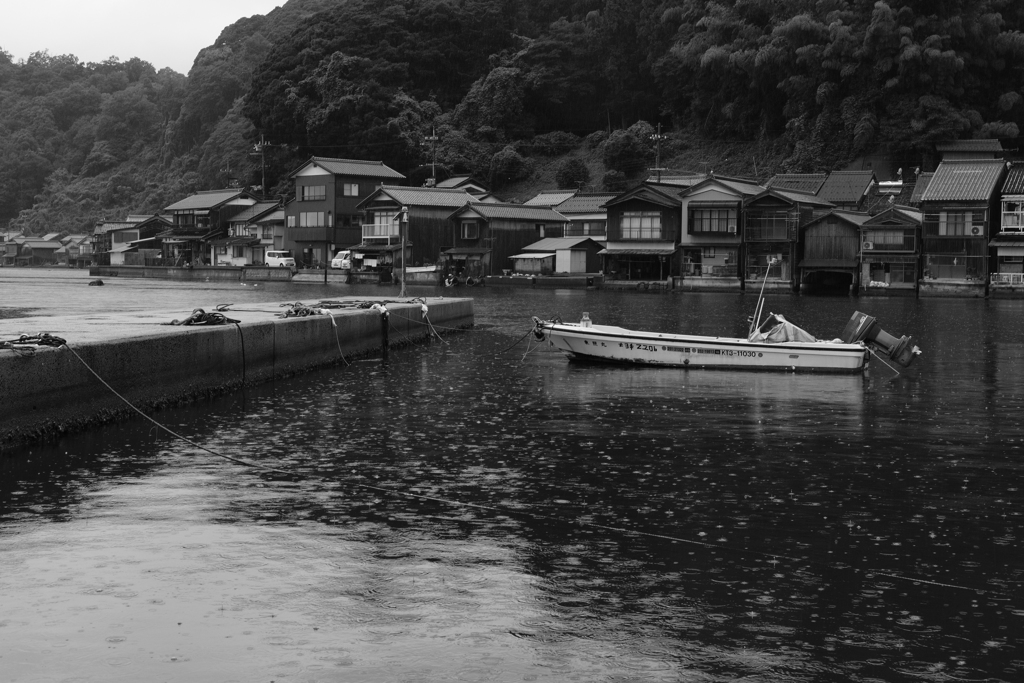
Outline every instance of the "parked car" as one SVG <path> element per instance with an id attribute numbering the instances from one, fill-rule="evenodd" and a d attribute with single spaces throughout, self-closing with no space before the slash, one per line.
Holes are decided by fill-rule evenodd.
<path id="1" fill-rule="evenodd" d="M 331 262 L 331 268 L 334 269 L 351 270 L 351 251 L 347 250 L 339 250 Z"/>
<path id="2" fill-rule="evenodd" d="M 297 272 L 297 268 L 295 260 L 291 255 L 289 251 L 267 251 L 265 258 L 266 265 L 273 267 L 288 267 L 293 273 Z"/>

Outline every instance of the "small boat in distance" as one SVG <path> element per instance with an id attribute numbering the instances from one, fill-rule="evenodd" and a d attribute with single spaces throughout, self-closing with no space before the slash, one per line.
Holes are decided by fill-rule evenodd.
<path id="1" fill-rule="evenodd" d="M 763 288 L 747 338 L 702 336 L 629 330 L 625 328 L 593 324 L 585 311 L 579 323 L 564 323 L 559 320 L 543 320 L 533 317 L 535 338 L 550 344 L 575 360 L 674 367 L 849 373 L 864 372 L 872 354 L 886 357 L 902 367 L 908 367 L 921 352 L 906 335 L 898 339 L 882 330 L 874 317 L 855 311 L 839 338 L 821 341 L 778 314 L 769 313 L 762 322 Z"/>

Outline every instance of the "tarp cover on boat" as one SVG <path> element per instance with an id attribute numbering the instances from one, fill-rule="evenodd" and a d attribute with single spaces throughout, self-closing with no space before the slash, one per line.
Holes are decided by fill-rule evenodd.
<path id="1" fill-rule="evenodd" d="M 766 343 L 801 342 L 814 342 L 819 341 L 810 334 L 787 320 L 780 314 L 771 314 L 759 328 L 750 335 L 748 341 Z"/>

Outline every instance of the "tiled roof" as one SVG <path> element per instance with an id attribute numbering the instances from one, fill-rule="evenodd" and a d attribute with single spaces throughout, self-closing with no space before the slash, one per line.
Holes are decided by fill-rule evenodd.
<path id="1" fill-rule="evenodd" d="M 593 240 L 588 237 L 570 237 L 568 238 L 546 238 L 523 247 L 524 250 L 548 252 L 569 249 L 580 244 Z"/>
<path id="2" fill-rule="evenodd" d="M 29 239 L 23 242 L 23 245 L 35 249 L 52 249 L 56 250 L 62 246 L 59 242 L 55 240 L 33 239 Z"/>
<path id="3" fill-rule="evenodd" d="M 365 207 L 373 199 L 381 195 L 385 195 L 401 205 L 446 208 L 457 209 L 475 200 L 473 195 L 462 189 L 431 188 L 419 187 L 383 186 L 360 203 L 359 208 Z"/>
<path id="4" fill-rule="evenodd" d="M 243 194 L 243 190 L 235 188 L 229 189 L 203 191 L 179 201 L 165 208 L 165 211 L 195 210 L 212 209 Z"/>
<path id="5" fill-rule="evenodd" d="M 734 180 L 718 178 L 713 178 L 713 180 L 724 186 L 729 188 L 738 193 L 745 196 L 752 196 L 763 192 L 766 188 L 751 181 Z"/>
<path id="6" fill-rule="evenodd" d="M 1010 165 L 1007 176 L 1002 188 L 1002 195 L 1020 195 L 1024 194 L 1024 163 L 1017 162 Z"/>
<path id="7" fill-rule="evenodd" d="M 543 190 L 533 197 L 524 202 L 525 205 L 544 206 L 555 206 L 567 200 L 577 193 L 575 190 Z"/>
<path id="8" fill-rule="evenodd" d="M 566 217 L 547 206 L 518 204 L 484 203 L 475 202 L 467 208 L 488 219 L 500 218 L 519 220 L 555 222 L 566 222 Z"/>
<path id="9" fill-rule="evenodd" d="M 818 173 L 814 174 L 777 174 L 766 183 L 767 188 L 795 190 L 815 194 L 819 191 L 827 176 L 823 173 Z"/>
<path id="10" fill-rule="evenodd" d="M 705 174 L 695 174 L 669 175 L 662 174 L 659 180 L 657 176 L 650 176 L 647 182 L 666 185 L 672 185 L 680 187 L 690 187 L 710 177 Z"/>
<path id="11" fill-rule="evenodd" d="M 93 234 L 104 234 L 111 231 L 133 228 L 137 226 L 137 223 L 133 222 L 122 221 L 120 222 L 105 222 L 97 225 Z"/>
<path id="12" fill-rule="evenodd" d="M 773 195 L 791 202 L 810 206 L 827 207 L 834 206 L 829 202 L 819 198 L 814 195 L 795 191 L 774 189 L 768 189 L 763 192 L 753 197 L 749 197 L 744 200 L 744 205 L 763 197 Z"/>
<path id="13" fill-rule="evenodd" d="M 279 205 L 278 201 L 259 201 L 255 204 L 248 207 L 231 217 L 231 222 L 246 222 L 259 215 Z"/>
<path id="14" fill-rule="evenodd" d="M 834 171 L 828 175 L 819 189 L 815 194 L 820 198 L 833 203 L 857 203 L 864 197 L 866 192 L 875 179 L 873 171 Z"/>
<path id="15" fill-rule="evenodd" d="M 1003 151 L 1001 143 L 998 139 L 969 139 L 965 140 L 957 140 L 936 142 L 935 149 L 939 152 L 986 152 L 990 153 Z"/>
<path id="16" fill-rule="evenodd" d="M 927 172 L 919 174 L 910 201 L 911 204 L 920 204 L 923 194 L 927 188 L 935 172 Z"/>
<path id="17" fill-rule="evenodd" d="M 603 206 L 607 201 L 617 196 L 616 193 L 595 193 L 591 194 L 578 194 L 557 205 L 557 211 L 562 214 L 574 214 L 597 213 L 604 211 Z"/>
<path id="18" fill-rule="evenodd" d="M 282 223 L 285 219 L 284 208 L 279 208 L 258 219 L 256 223 L 272 222 L 277 221 Z"/>
<path id="19" fill-rule="evenodd" d="M 399 179 L 405 179 L 404 175 L 387 166 L 382 161 L 372 161 L 330 158 L 313 156 L 289 176 L 295 175 L 301 169 L 312 163 L 335 175 L 362 176 L 376 178 Z"/>
<path id="20" fill-rule="evenodd" d="M 978 159 L 974 160 L 945 160 L 940 163 L 922 197 L 922 201 L 988 201 L 995 191 L 1005 169 L 1005 162 L 997 159 L 989 160 Z"/>
<path id="21" fill-rule="evenodd" d="M 445 180 L 439 181 L 435 186 L 439 188 L 457 188 L 464 187 L 468 185 L 474 185 L 484 189 L 487 189 L 486 185 L 476 180 L 472 176 L 464 175 L 457 176 L 453 176 Z"/>

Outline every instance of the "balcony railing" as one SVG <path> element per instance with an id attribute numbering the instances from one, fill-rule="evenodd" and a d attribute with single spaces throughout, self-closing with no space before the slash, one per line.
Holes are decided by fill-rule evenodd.
<path id="1" fill-rule="evenodd" d="M 362 224 L 362 241 L 369 243 L 376 243 L 391 244 L 400 242 L 399 226 L 395 224 L 387 223 L 381 224 Z"/>
<path id="2" fill-rule="evenodd" d="M 990 280 L 992 284 L 1019 285 L 1024 285 L 1024 273 L 991 273 Z"/>

